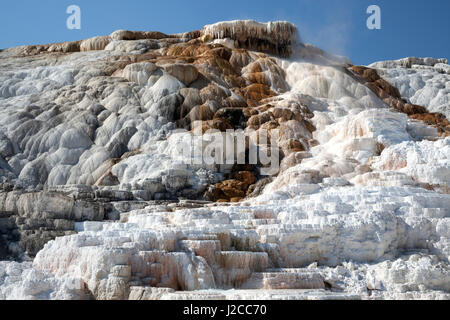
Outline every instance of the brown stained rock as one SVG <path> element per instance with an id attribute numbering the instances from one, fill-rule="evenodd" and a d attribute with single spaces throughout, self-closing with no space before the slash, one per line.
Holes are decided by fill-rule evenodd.
<path id="1" fill-rule="evenodd" d="M 401 110 L 402 112 L 407 114 L 410 116 L 416 114 L 427 114 L 428 112 L 426 108 L 421 106 L 405 103 L 407 104 L 404 104 L 402 109 Z"/>
<path id="2" fill-rule="evenodd" d="M 271 87 L 271 81 L 268 75 L 264 72 L 255 72 L 247 75 L 245 78 L 252 83 L 261 84 Z"/>
<path id="3" fill-rule="evenodd" d="M 107 160 L 104 164 L 107 168 L 103 174 L 98 178 L 94 185 L 95 186 L 113 186 L 118 185 L 121 183 L 120 182 L 116 176 L 112 174 L 112 170 L 113 166 L 119 163 L 124 160 L 142 153 L 142 151 L 138 149 L 137 150 L 133 150 L 125 153 L 120 157 L 122 158 L 114 158 Z"/>
<path id="4" fill-rule="evenodd" d="M 196 30 L 194 31 L 186 32 L 182 34 L 181 38 L 187 39 L 189 40 L 193 40 L 198 38 L 201 37 L 201 32 L 200 30 Z"/>
<path id="5" fill-rule="evenodd" d="M 170 38 L 174 37 L 175 36 L 165 34 L 157 31 L 152 31 L 144 32 L 140 31 L 118 30 L 109 35 L 112 40 L 136 40 L 151 39 L 158 40 Z"/>
<path id="6" fill-rule="evenodd" d="M 122 160 L 118 158 L 111 158 L 113 159 L 109 159 L 103 164 L 107 168 L 104 173 L 100 176 L 94 184 L 94 186 L 109 186 L 118 185 L 119 183 L 118 179 L 112 174 L 112 170 L 113 166 L 121 162 Z"/>
<path id="7" fill-rule="evenodd" d="M 254 115 L 253 115 L 249 118 L 247 122 L 248 126 L 254 129 L 257 129 L 262 128 L 268 130 L 277 128 L 279 125 L 279 123 L 274 115 L 271 110 L 273 110 L 270 106 L 269 104 L 267 108 L 263 107 L 259 108 L 260 109 L 256 110 L 261 112 Z"/>
<path id="8" fill-rule="evenodd" d="M 116 70 L 119 69 L 124 69 L 127 65 L 136 63 L 145 62 L 156 62 L 157 58 L 157 55 L 153 54 L 148 54 L 148 53 L 144 55 L 122 56 L 115 56 L 109 57 L 106 61 L 108 64 L 108 68 L 113 68 L 114 66 Z"/>
<path id="9" fill-rule="evenodd" d="M 307 151 L 303 144 L 299 141 L 298 140 L 290 139 L 289 142 L 289 147 L 292 151 L 297 152 Z"/>
<path id="10" fill-rule="evenodd" d="M 238 72 L 239 72 L 253 60 L 250 55 L 248 51 L 244 49 L 234 49 L 230 58 L 229 61 L 233 68 Z"/>
<path id="11" fill-rule="evenodd" d="M 262 194 L 266 186 L 271 183 L 274 179 L 273 177 L 268 177 L 258 181 L 257 183 L 250 186 L 247 192 L 246 196 L 249 198 L 256 197 Z"/>
<path id="12" fill-rule="evenodd" d="M 369 82 L 374 82 L 380 79 L 380 77 L 377 72 L 376 70 L 369 68 L 361 66 L 354 66 L 353 65 L 352 70 L 361 76 Z"/>
<path id="13" fill-rule="evenodd" d="M 229 62 L 230 59 L 232 55 L 232 50 L 226 47 L 220 46 L 210 50 L 210 51 L 205 53 L 205 55 L 209 55 L 218 57 Z"/>
<path id="14" fill-rule="evenodd" d="M 61 52 L 65 53 L 78 52 L 80 51 L 80 47 L 81 41 L 76 41 L 72 42 L 65 42 L 53 44 L 48 47 L 47 51 L 50 52 Z"/>
<path id="15" fill-rule="evenodd" d="M 208 86 L 200 90 L 200 96 L 202 100 L 202 103 L 206 103 L 209 100 L 214 100 L 219 102 L 223 100 L 224 99 L 228 98 L 230 93 L 228 92 L 223 88 L 211 82 Z"/>
<path id="16" fill-rule="evenodd" d="M 65 52 L 95 50 L 102 50 L 111 41 L 122 40 L 157 39 L 161 49 L 152 49 L 143 54 L 122 56 L 116 55 L 106 58 L 105 75 L 110 76 L 123 77 L 123 70 L 130 64 L 142 62 L 151 62 L 184 83 L 188 88 L 180 89 L 179 94 L 182 98 L 173 117 L 178 126 L 190 130 L 194 124 L 200 123 L 203 132 L 210 130 L 244 129 L 248 126 L 261 129 L 260 134 L 265 130 L 269 130 L 277 129 L 287 122 L 296 121 L 304 128 L 313 131 L 314 127 L 306 120 L 307 116 L 302 108 L 289 106 L 280 107 L 276 96 L 287 88 L 284 71 L 273 58 L 259 52 L 251 52 L 245 49 L 231 49 L 220 44 L 206 43 L 201 38 L 202 32 L 198 31 L 177 35 L 168 35 L 157 32 L 140 32 L 120 30 L 106 37 L 97 37 L 78 42 L 30 47 L 31 52 Z M 237 167 L 233 169 L 230 179 L 215 185 L 213 195 L 215 201 L 240 201 L 245 197 L 250 187 L 256 183 L 255 166 Z M 235 38 L 235 45 L 283 55 L 288 52 L 291 39 L 290 28 L 287 28 L 287 39 L 260 39 L 255 35 L 245 39 Z M 307 149 L 308 134 L 303 142 L 303 137 L 283 137 L 283 143 L 293 152 Z M 101 175 L 95 182 L 99 185 L 112 185 L 118 183 L 117 178 L 113 176 L 110 170 L 113 164 L 109 167 L 105 165 L 105 171 L 99 170 Z M 380 82 L 380 90 L 390 89 Z M 374 81 L 380 80 L 373 73 Z M 113 162 L 122 160 L 112 158 Z"/>
<path id="17" fill-rule="evenodd" d="M 245 86 L 245 81 L 240 75 L 232 66 L 230 62 L 218 56 L 212 55 L 209 51 L 209 53 L 202 56 L 196 59 L 195 64 L 199 70 L 208 80 L 216 82 L 222 84 L 226 84 L 229 88 L 236 87 L 241 87 Z"/>
<path id="18" fill-rule="evenodd" d="M 108 74 L 120 77 L 124 68 L 131 63 L 146 61 L 154 63 L 191 88 L 182 89 L 179 93 L 183 96 L 184 101 L 180 108 L 176 110 L 175 117 L 178 126 L 187 129 L 192 129 L 192 123 L 198 121 L 205 121 L 201 125 L 203 131 L 213 129 L 223 131 L 230 129 L 244 129 L 249 116 L 259 113 L 250 109 L 248 102 L 253 106 L 257 106 L 259 101 L 275 95 L 270 89 L 268 71 L 273 72 L 273 78 L 284 74 L 281 68 L 276 64 L 275 60 L 263 54 L 255 53 L 250 54 L 247 50 L 239 49 L 231 49 L 218 44 L 206 44 L 196 39 L 182 43 L 173 39 L 171 44 L 164 39 L 167 43 L 167 47 L 161 50 L 153 50 L 141 55 L 118 57 L 109 58 Z M 147 38 L 151 35 L 125 31 L 117 31 L 110 38 L 126 40 Z M 287 121 L 294 117 L 301 119 L 301 116 L 294 116 L 288 110 L 280 116 L 280 121 Z M 248 71 L 257 73 L 249 75 L 250 85 L 240 76 L 244 66 Z M 269 115 L 262 115 L 258 127 L 274 119 Z M 269 129 L 276 128 L 276 122 L 266 125 Z M 155 34 L 151 37 L 161 38 L 165 35 Z M 215 115 L 211 114 L 219 108 L 219 113 Z M 184 38 L 197 38 L 189 36 Z"/>
<path id="19" fill-rule="evenodd" d="M 37 55 L 46 52 L 50 46 L 49 44 L 45 45 L 34 45 L 24 46 L 17 48 L 16 49 L 16 55 L 21 56 L 28 56 Z"/>
<path id="20" fill-rule="evenodd" d="M 308 108 L 298 104 L 294 105 L 290 104 L 286 104 L 282 107 L 278 106 L 276 97 L 264 100 L 266 103 L 254 108 L 247 108 L 253 112 L 247 111 L 246 113 L 249 117 L 247 124 L 249 129 L 257 130 L 257 134 L 255 143 L 259 143 L 261 138 L 260 134 L 264 134 L 269 139 L 271 139 L 271 134 L 275 129 L 279 130 L 278 145 L 281 149 L 281 153 L 282 157 L 298 152 L 307 151 L 310 147 L 308 141 L 312 139 L 312 134 L 316 129 L 309 119 L 311 115 Z"/>
<path id="21" fill-rule="evenodd" d="M 224 201 L 238 202 L 245 198 L 248 189 L 251 185 L 255 183 L 256 179 L 253 173 L 249 171 L 242 171 L 234 173 L 233 178 L 235 179 L 226 180 L 216 184 L 213 188 L 212 195 L 214 201 L 219 202 L 219 200 Z"/>
<path id="22" fill-rule="evenodd" d="M 429 113 L 425 107 L 408 103 L 401 96 L 398 89 L 380 77 L 375 69 L 373 69 L 361 66 L 352 66 L 348 69 L 361 78 L 360 81 L 364 83 L 370 89 L 382 100 L 393 108 L 401 112 L 406 114 L 411 118 L 424 122 L 428 125 L 435 127 L 440 135 L 445 137 L 450 135 L 450 129 L 449 122 L 443 114 L 437 113 Z"/>
<path id="23" fill-rule="evenodd" d="M 266 71 L 263 69 L 263 65 L 261 62 L 262 59 L 259 59 L 247 65 L 243 71 L 250 73 L 260 73 Z"/>
<path id="24" fill-rule="evenodd" d="M 285 139 L 286 140 L 292 139 L 301 141 L 303 140 L 307 140 L 312 139 L 312 134 L 313 130 L 311 130 L 304 124 L 308 123 L 307 121 L 299 122 L 295 120 L 289 120 L 291 121 L 283 122 L 280 126 L 280 137 Z"/>
<path id="25" fill-rule="evenodd" d="M 245 100 L 239 94 L 235 94 L 222 100 L 222 104 L 223 108 L 247 108 L 248 106 Z"/>
<path id="26" fill-rule="evenodd" d="M 263 122 L 262 121 L 262 117 L 258 114 L 250 117 L 248 121 L 248 126 L 252 127 L 253 128 L 259 128 L 262 123 L 265 123 Z M 269 119 L 265 121 L 269 121 L 271 119 Z"/>
<path id="27" fill-rule="evenodd" d="M 64 42 L 48 44 L 36 45 L 30 45 L 18 47 L 14 48 L 14 52 L 19 56 L 29 56 L 36 55 L 44 53 L 71 53 L 80 51 L 80 45 L 82 41 L 74 41 L 70 42 Z"/>
<path id="28" fill-rule="evenodd" d="M 411 118 L 417 120 L 424 122 L 429 125 L 436 127 L 436 128 L 441 136 L 446 137 L 450 136 L 450 123 L 448 119 L 442 114 L 438 113 L 428 113 L 424 114 L 416 114 L 410 115 Z"/>
<path id="29" fill-rule="evenodd" d="M 244 129 L 246 125 L 246 118 L 244 114 L 244 112 L 242 108 L 222 108 L 215 113 L 214 118 L 215 119 L 221 119 L 225 120 L 230 124 L 231 124 L 233 128 L 239 129 Z"/>
<path id="30" fill-rule="evenodd" d="M 203 105 L 197 106 L 193 108 L 192 109 L 187 116 L 187 117 L 191 123 L 195 121 L 203 121 L 212 120 L 214 116 L 214 112 L 212 111 L 208 105 L 204 104 Z"/>
<path id="31" fill-rule="evenodd" d="M 202 133 L 204 133 L 213 130 L 217 130 L 221 132 L 226 132 L 227 130 L 231 130 L 235 128 L 225 119 L 212 119 L 214 120 L 202 121 Z"/>
<path id="32" fill-rule="evenodd" d="M 95 184 L 95 186 L 115 186 L 120 184 L 120 182 L 118 178 L 110 172 L 108 172 L 108 173 L 100 178 Z"/>
<path id="33" fill-rule="evenodd" d="M 95 37 L 81 41 L 80 46 L 80 50 L 81 52 L 88 51 L 100 50 L 104 50 L 107 45 L 111 42 L 111 38 L 108 36 L 97 36 L 99 37 Z"/>
<path id="34" fill-rule="evenodd" d="M 274 108 L 272 111 L 273 116 L 277 119 L 281 119 L 285 121 L 288 121 L 294 119 L 294 114 L 291 110 L 284 108 Z M 300 118 L 301 120 L 301 116 L 300 114 Z"/>
<path id="35" fill-rule="evenodd" d="M 268 139 L 270 139 L 270 131 L 279 128 L 279 124 L 277 121 L 273 120 L 269 121 L 268 121 L 261 125 L 260 128 L 263 132 L 266 131 L 267 133 Z"/>
<path id="36" fill-rule="evenodd" d="M 387 99 L 385 98 L 391 97 L 395 99 L 401 99 L 401 97 L 398 89 L 391 85 L 386 81 L 380 77 L 375 69 L 373 69 L 361 66 L 351 66 L 350 70 L 361 77 L 366 83 L 369 88 L 382 99 Z"/>
<path id="37" fill-rule="evenodd" d="M 311 158 L 312 156 L 313 155 L 308 152 L 294 152 L 289 155 L 285 157 L 281 163 L 280 170 L 281 171 L 286 171 L 286 170 L 299 164 L 305 159 Z"/>
<path id="38" fill-rule="evenodd" d="M 72 42 L 64 42 L 48 44 L 36 45 L 30 45 L 13 48 L 12 49 L 16 56 L 30 56 L 37 55 L 45 53 L 71 53 L 80 51 L 80 45 L 82 41 L 74 41 Z"/>
<path id="39" fill-rule="evenodd" d="M 232 39 L 237 47 L 261 52 L 265 52 L 278 55 L 284 57 L 288 57 L 291 52 L 291 45 L 297 43 L 299 39 L 297 28 L 292 24 L 285 22 L 277 22 L 268 24 L 264 24 L 253 21 L 248 20 L 244 21 L 234 21 L 222 22 L 206 26 L 202 28 L 201 32 L 203 40 L 226 39 Z"/>
<path id="40" fill-rule="evenodd" d="M 313 132 L 317 130 L 315 126 L 313 125 L 311 121 L 307 120 L 304 120 L 302 123 L 308 131 L 312 133 Z"/>
<path id="41" fill-rule="evenodd" d="M 244 112 L 244 116 L 249 119 L 250 118 L 253 116 L 258 115 L 259 113 L 257 109 L 253 108 L 246 108 L 242 111 Z"/>
<path id="42" fill-rule="evenodd" d="M 167 50 L 163 53 L 168 56 L 187 57 L 198 57 L 204 54 L 212 49 L 212 46 L 204 44 L 196 40 L 193 40 L 187 43 L 181 43 L 170 46 Z"/>
<path id="43" fill-rule="evenodd" d="M 192 109 L 196 106 L 202 104 L 202 100 L 200 96 L 200 92 L 198 89 L 192 88 L 182 88 L 179 92 L 180 94 L 184 99 L 183 103 L 177 113 L 175 117 L 178 121 L 178 119 L 182 119 L 187 116 Z"/>
<path id="44" fill-rule="evenodd" d="M 178 79 L 180 81 L 187 86 L 188 86 L 198 79 L 198 73 L 199 75 L 197 68 L 193 65 L 189 64 L 185 64 L 175 63 L 177 64 L 172 64 L 166 65 L 163 67 L 166 72 L 171 75 Z"/>
<path id="45" fill-rule="evenodd" d="M 242 77 L 251 83 L 262 84 L 274 89 L 278 92 L 283 92 L 288 91 L 289 87 L 285 79 L 286 75 L 283 69 L 278 65 L 274 59 L 267 57 L 264 55 L 248 65 L 242 69 Z"/>
<path id="46" fill-rule="evenodd" d="M 241 69 L 247 65 L 252 59 L 246 50 L 230 49 L 218 44 L 204 44 L 196 39 L 185 43 L 176 43 L 164 49 L 161 56 L 156 57 L 158 65 L 190 87 L 180 92 L 184 99 L 182 106 L 176 112 L 177 126 L 192 130 L 192 123 L 198 121 L 205 121 L 201 125 L 203 131 L 213 129 L 222 131 L 230 129 L 244 129 L 246 125 L 246 118 L 242 110 L 248 107 L 247 101 L 240 90 L 246 86 L 245 82 L 240 76 Z M 181 79 L 186 73 L 182 68 L 195 68 L 198 73 L 197 79 Z M 273 95 L 266 86 L 262 91 L 262 98 Z M 116 68 L 125 67 L 129 61 L 122 61 Z M 216 115 L 211 114 L 217 110 L 221 111 Z"/>
<path id="47" fill-rule="evenodd" d="M 216 200 L 218 199 L 222 199 L 231 200 L 229 199 L 234 198 L 238 197 L 241 198 L 245 197 L 245 183 L 242 182 L 238 180 L 225 180 L 225 181 L 218 183 L 214 186 L 213 195 Z"/>
<path id="48" fill-rule="evenodd" d="M 430 124 L 438 123 L 442 125 L 443 126 L 448 126 L 449 122 L 443 114 L 437 113 L 428 113 L 424 114 L 415 114 L 411 115 L 411 118 L 418 120 L 423 121 Z"/>
<path id="49" fill-rule="evenodd" d="M 379 142 L 377 142 L 376 147 L 376 153 L 379 157 L 385 149 L 386 147 L 385 145 Z"/>
<path id="50" fill-rule="evenodd" d="M 156 65 L 162 68 L 165 66 L 173 64 L 192 64 L 195 60 L 195 59 L 187 57 L 171 56 L 158 56 L 156 59 Z"/>
<path id="51" fill-rule="evenodd" d="M 254 109 L 258 111 L 258 114 L 263 113 L 267 111 L 270 111 L 274 106 L 272 104 L 268 103 L 267 104 L 263 104 L 255 108 Z"/>
<path id="52" fill-rule="evenodd" d="M 121 56 L 115 56 L 109 57 L 106 61 L 108 64 L 104 71 L 106 75 L 112 76 L 119 75 L 122 70 L 127 66 L 131 64 L 143 62 L 147 62 L 156 63 L 159 56 L 159 54 L 153 51 L 151 51 L 144 54 L 137 55 Z"/>
<path id="53" fill-rule="evenodd" d="M 247 188 L 251 185 L 255 183 L 256 179 L 254 174 L 250 171 L 241 171 L 233 174 L 233 178 L 242 182 L 246 185 Z"/>
<path id="54" fill-rule="evenodd" d="M 199 74 L 198 78 L 195 82 L 190 85 L 190 88 L 194 88 L 200 90 L 201 90 L 206 87 L 212 82 L 206 78 L 200 71 Z"/>
<path id="55" fill-rule="evenodd" d="M 247 104 L 250 106 L 257 106 L 260 101 L 264 99 L 276 96 L 276 95 L 267 85 L 261 84 L 253 84 L 248 86 L 241 90 L 243 97 L 247 100 Z"/>
<path id="56" fill-rule="evenodd" d="M 377 87 L 382 89 L 390 96 L 397 99 L 401 99 L 401 96 L 399 90 L 395 87 L 391 85 L 386 81 L 385 80 L 380 78 L 374 82 L 373 82 Z"/>

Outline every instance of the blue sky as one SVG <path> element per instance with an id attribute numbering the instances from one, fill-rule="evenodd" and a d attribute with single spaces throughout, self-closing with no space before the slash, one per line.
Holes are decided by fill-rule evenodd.
<path id="1" fill-rule="evenodd" d="M 450 58 L 450 0 L 444 0 L 250 0 L 230 0 L 222 1 L 200 0 L 52 0 L 3 0 L 0 13 L 0 48 L 29 44 L 47 43 L 82 39 L 97 35 L 106 35 L 117 29 L 142 30 L 155 30 L 167 33 L 176 33 L 199 29 L 204 25 L 218 21 L 240 19 L 254 19 L 260 21 L 287 20 L 296 24 L 304 41 L 320 47 L 330 52 L 346 55 L 356 64 L 368 64 L 375 61 L 413 56 L 424 57 L 428 56 Z M 67 16 L 66 8 L 73 4 L 80 6 L 82 13 L 82 30 L 67 30 L 66 25 Z M 372 4 L 380 5 L 382 13 L 382 30 L 367 30 L 366 21 L 369 16 L 366 12 L 367 7 Z"/>

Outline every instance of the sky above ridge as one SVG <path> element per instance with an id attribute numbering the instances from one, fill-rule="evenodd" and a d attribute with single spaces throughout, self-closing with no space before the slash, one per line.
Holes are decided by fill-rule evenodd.
<path id="1" fill-rule="evenodd" d="M 177 33 L 200 29 L 204 25 L 224 20 L 251 19 L 264 22 L 278 20 L 287 20 L 297 25 L 303 41 L 317 46 L 329 52 L 347 56 L 356 64 L 369 64 L 376 61 L 404 58 L 408 56 L 446 58 L 450 59 L 450 0 L 444 0 L 263 0 L 232 0 L 222 1 L 200 0 L 9 0 L 2 0 L 0 15 L 0 48 L 31 44 L 37 44 L 78 40 L 98 35 L 107 35 L 116 30 L 121 29 L 147 31 L 153 30 L 168 33 Z M 66 21 L 69 16 L 65 11 L 69 5 L 78 5 L 81 9 L 81 30 L 69 30 L 66 26 Z M 381 30 L 369 30 L 365 24 L 370 15 L 365 12 L 370 5 L 378 5 L 381 9 Z"/>

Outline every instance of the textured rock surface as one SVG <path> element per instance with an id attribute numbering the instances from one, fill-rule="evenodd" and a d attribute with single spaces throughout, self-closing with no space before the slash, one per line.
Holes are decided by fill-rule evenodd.
<path id="1" fill-rule="evenodd" d="M 87 300 L 92 298 L 88 290 L 85 289 L 83 281 L 79 278 L 65 277 L 56 278 L 52 273 L 44 272 L 31 268 L 31 263 L 4 262 L 0 262 L 0 300 Z"/>
<path id="2" fill-rule="evenodd" d="M 401 95 L 413 103 L 428 107 L 429 112 L 436 112 L 444 114 L 448 119 L 450 116 L 449 85 L 450 77 L 450 69 L 447 59 L 419 58 L 408 58 L 395 61 L 378 62 L 371 65 L 372 68 L 379 69 L 382 76 L 394 86 L 398 88 Z"/>
<path id="3" fill-rule="evenodd" d="M 92 221 L 116 220 L 120 219 L 120 213 L 147 206 L 147 202 L 139 201 L 133 201 L 133 196 L 131 192 L 84 186 L 67 186 L 65 187 L 55 187 L 45 191 L 26 192 L 22 190 L 6 192 L 0 192 L 0 228 L 4 245 L 2 254 L 2 258 L 11 257 L 18 259 L 28 259 L 34 257 L 37 253 L 49 241 L 57 237 L 73 234 L 75 230 L 75 222 Z"/>
<path id="4" fill-rule="evenodd" d="M 450 299 L 450 138 L 448 134 L 449 99 L 448 82 L 449 67 L 445 59 L 415 58 L 375 63 L 369 67 L 354 67 L 349 60 L 300 42 L 296 27 L 287 22 L 259 23 L 252 21 L 228 21 L 206 26 L 201 30 L 175 35 L 120 30 L 108 35 L 80 41 L 6 49 L 0 52 L 0 169 L 0 259 L 33 260 L 26 262 L 0 261 L 0 299 L 129 299 L 133 300 L 196 299 Z M 240 155 L 247 159 L 250 144 L 280 154 L 280 169 L 272 176 L 263 176 L 264 163 L 219 165 L 198 161 L 198 151 L 208 150 L 209 143 L 231 129 L 257 133 L 247 141 Z M 277 144 L 265 146 L 260 138 L 268 132 Z"/>
<path id="5" fill-rule="evenodd" d="M 438 133 L 443 136 L 450 136 L 450 125 L 445 115 L 437 112 L 431 113 L 425 107 L 409 103 L 408 101 L 402 98 L 398 89 L 379 76 L 378 72 L 374 69 L 352 66 L 350 70 L 361 77 L 365 84 L 367 86 L 381 99 L 393 108 L 403 113 L 408 114 L 411 118 L 424 121 L 429 125 L 433 125 L 438 129 Z M 434 108 L 434 109 L 446 111 L 447 107 L 443 106 L 444 107 Z M 426 103 L 427 106 L 431 102 L 425 100 L 420 101 Z M 445 83 L 448 79 L 442 79 L 442 83 Z M 417 101 L 417 99 L 413 99 L 412 100 Z"/>
<path id="6" fill-rule="evenodd" d="M 299 42 L 299 37 L 297 29 L 294 25 L 288 22 L 282 21 L 263 23 L 256 22 L 251 20 L 238 20 L 236 21 L 221 22 L 214 24 L 205 26 L 201 31 L 203 36 L 207 39 L 227 39 L 234 40 L 237 47 L 276 54 L 289 56 L 291 52 L 288 47 Z"/>

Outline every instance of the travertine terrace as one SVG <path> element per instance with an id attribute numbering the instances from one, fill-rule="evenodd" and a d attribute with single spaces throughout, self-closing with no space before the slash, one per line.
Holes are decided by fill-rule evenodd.
<path id="1" fill-rule="evenodd" d="M 417 58 L 379 62 L 366 66 L 354 66 L 347 58 L 335 56 L 303 42 L 295 26 L 287 22 L 230 21 L 209 25 L 199 30 L 173 35 L 156 32 L 119 31 L 81 41 L 10 48 L 0 52 L 0 270 L 0 299 L 327 299 L 450 299 L 450 125 L 450 71 L 447 59 Z M 280 156 L 280 171 L 272 176 L 261 175 L 262 164 L 226 165 L 193 164 L 179 154 L 187 140 L 206 147 L 212 135 L 234 129 L 261 133 L 279 130 L 277 146 Z M 193 130 L 200 127 L 203 135 L 196 135 Z"/>

